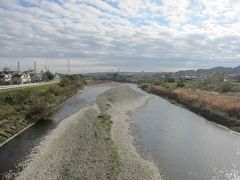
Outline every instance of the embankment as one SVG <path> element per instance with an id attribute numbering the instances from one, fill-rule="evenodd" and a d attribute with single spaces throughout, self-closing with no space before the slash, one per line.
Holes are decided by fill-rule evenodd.
<path id="1" fill-rule="evenodd" d="M 84 83 L 80 81 L 82 80 L 72 78 L 64 81 L 72 83 L 66 84 L 57 83 L 44 85 L 36 87 L 32 87 L 21 89 L 17 89 L 6 92 L 1 92 L 0 95 L 0 144 L 4 144 L 8 139 L 14 136 L 20 132 L 27 127 L 32 125 L 34 123 L 45 118 L 55 109 L 74 95 L 79 92 L 79 90 L 83 88 Z M 75 82 L 78 81 L 78 83 Z"/>
<path id="2" fill-rule="evenodd" d="M 167 98 L 171 101 L 183 105 L 190 110 L 204 117 L 210 121 L 217 123 L 226 127 L 234 131 L 240 132 L 240 98 L 236 96 L 218 94 L 214 93 L 188 89 L 184 89 L 180 88 L 175 90 L 167 89 L 161 86 L 148 86 L 144 85 L 146 86 L 142 86 L 142 89 L 154 94 Z"/>

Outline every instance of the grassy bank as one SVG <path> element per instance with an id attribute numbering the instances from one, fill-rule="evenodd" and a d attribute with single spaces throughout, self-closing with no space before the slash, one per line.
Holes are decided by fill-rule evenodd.
<path id="1" fill-rule="evenodd" d="M 36 87 L 32 87 L 21 89 L 17 89 L 6 92 L 1 92 L 0 95 L 0 144 L 6 140 L 23 129 L 30 124 L 40 120 L 44 119 L 58 106 L 82 89 L 85 83 L 78 75 L 63 76 L 59 83 L 44 85 Z"/>
<path id="2" fill-rule="evenodd" d="M 217 123 L 227 127 L 235 131 L 240 132 L 240 98 L 239 94 L 218 94 L 210 92 L 198 90 L 186 89 L 182 89 L 178 88 L 173 90 L 169 89 L 163 87 L 158 85 L 146 86 L 146 85 L 142 88 L 147 91 L 161 96 L 166 97 L 179 103 L 183 105 L 192 111 L 196 113 L 201 115 L 209 120 Z"/>
<path id="3" fill-rule="evenodd" d="M 120 77 L 111 79 L 116 81 L 134 83 L 139 85 L 143 89 L 151 93 L 162 96 L 170 100 L 183 105 L 190 110 L 204 117 L 210 121 L 212 121 L 229 128 L 230 129 L 235 131 L 240 132 L 240 83 L 227 81 L 220 81 L 210 78 L 206 79 L 192 80 L 186 80 L 170 78 L 144 77 Z"/>
<path id="4" fill-rule="evenodd" d="M 183 105 L 190 110 L 204 117 L 210 121 L 212 121 L 229 128 L 230 129 L 235 131 L 240 132 L 240 89 L 239 91 L 240 84 L 232 82 L 216 82 L 200 80 L 192 80 L 186 81 L 178 80 L 174 82 L 170 82 L 165 80 L 151 83 L 138 83 L 143 89 L 147 91 L 167 98 Z"/>

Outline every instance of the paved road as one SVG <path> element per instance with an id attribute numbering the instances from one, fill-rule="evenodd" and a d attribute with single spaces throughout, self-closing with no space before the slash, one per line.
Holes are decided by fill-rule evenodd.
<path id="1" fill-rule="evenodd" d="M 30 83 L 24 84 L 14 85 L 10 85 L 0 86 L 0 90 L 5 90 L 12 89 L 21 88 L 35 86 L 43 85 L 55 83 L 59 80 L 55 80 L 55 81 L 46 82 L 36 83 Z"/>

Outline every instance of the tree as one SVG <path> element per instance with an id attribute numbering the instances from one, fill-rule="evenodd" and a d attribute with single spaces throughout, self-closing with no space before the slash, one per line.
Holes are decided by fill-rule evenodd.
<path id="1" fill-rule="evenodd" d="M 222 93 L 232 92 L 233 90 L 233 85 L 232 87 L 231 83 L 227 82 L 223 82 L 225 83 L 222 83 L 218 89 L 218 91 L 220 91 Z"/>
<path id="2" fill-rule="evenodd" d="M 4 73 L 9 73 L 10 69 L 11 68 L 5 67 L 3 69 Z"/>
<path id="3" fill-rule="evenodd" d="M 117 78 L 119 76 L 118 73 L 113 73 L 113 76 L 112 74 L 113 78 Z"/>
<path id="4" fill-rule="evenodd" d="M 175 78 L 170 74 L 169 74 L 165 76 L 165 81 L 170 83 L 174 83 L 175 82 Z"/>
<path id="5" fill-rule="evenodd" d="M 178 87 L 182 88 L 186 85 L 184 84 L 182 79 L 181 79 L 177 81 L 177 87 Z"/>
<path id="6" fill-rule="evenodd" d="M 54 77 L 53 72 L 52 74 L 49 70 L 44 73 L 43 74 L 43 79 L 46 81 L 52 80 Z"/>
<path id="7" fill-rule="evenodd" d="M 65 75 L 61 77 L 60 82 L 60 86 L 63 87 L 69 87 L 71 86 L 75 87 L 79 87 L 83 86 L 84 83 L 85 85 L 85 81 L 83 80 L 79 74 L 74 74 L 76 75 Z"/>
<path id="8" fill-rule="evenodd" d="M 226 73 L 222 73 L 218 72 L 216 73 L 212 73 L 208 74 L 207 79 L 208 82 L 223 82 L 226 75 L 224 74 Z"/>

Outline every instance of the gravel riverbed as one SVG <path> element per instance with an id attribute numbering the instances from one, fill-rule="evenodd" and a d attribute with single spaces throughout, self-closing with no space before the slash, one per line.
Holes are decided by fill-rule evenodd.
<path id="1" fill-rule="evenodd" d="M 28 179 L 92 179 L 132 179 L 161 179 L 158 169 L 152 162 L 143 159 L 137 152 L 133 144 L 133 138 L 131 134 L 129 118 L 128 113 L 144 104 L 148 97 L 141 94 L 133 90 L 127 86 L 117 86 L 103 94 L 99 95 L 95 103 L 83 109 L 62 121 L 50 134 L 46 136 L 36 148 L 32 152 L 27 160 L 21 165 L 23 169 L 19 174 L 8 174 L 5 178 Z M 111 132 L 111 141 L 106 134 L 107 132 L 95 122 L 101 112 L 109 114 L 113 122 Z M 119 161 L 119 165 L 113 157 L 114 150 L 111 143 L 114 143 L 117 148 L 117 154 Z"/>
<path id="2" fill-rule="evenodd" d="M 103 94 L 98 97 L 97 102 L 99 105 L 100 109 L 106 109 L 106 111 L 112 118 L 113 123 L 111 131 L 112 138 L 118 148 L 118 152 L 120 160 L 120 170 L 116 179 L 146 180 L 146 179 L 150 180 L 161 179 L 161 177 L 157 167 L 154 163 L 144 159 L 138 154 L 133 144 L 133 139 L 132 134 L 130 128 L 130 120 L 129 113 L 139 107 L 143 106 L 146 101 L 149 98 L 133 90 L 127 86 L 120 86 L 110 90 Z M 107 108 L 110 106 L 112 108 Z"/>

